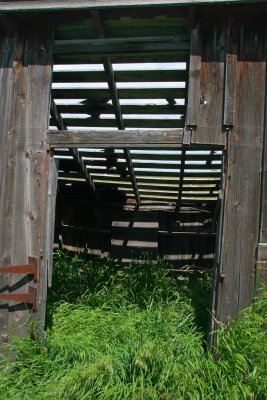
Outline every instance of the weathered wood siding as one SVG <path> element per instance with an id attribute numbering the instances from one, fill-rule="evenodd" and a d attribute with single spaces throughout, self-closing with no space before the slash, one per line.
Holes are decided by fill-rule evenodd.
<path id="1" fill-rule="evenodd" d="M 223 111 L 224 91 L 224 71 L 226 32 L 225 26 L 220 19 L 220 17 L 214 17 L 216 18 L 204 20 L 201 18 L 197 23 L 196 27 L 192 29 L 191 40 L 191 48 L 189 72 L 189 81 L 186 123 L 187 128 L 192 130 L 191 143 L 202 144 L 216 144 L 224 145 L 226 142 L 226 136 L 222 126 Z"/>
<path id="2" fill-rule="evenodd" d="M 224 206 L 221 229 L 219 267 L 217 271 L 214 310 L 215 320 L 227 324 L 238 312 L 251 304 L 254 293 L 255 279 L 256 250 L 258 241 L 260 206 L 262 155 L 264 122 L 265 80 L 266 71 L 265 54 L 265 32 L 263 28 L 241 21 L 239 25 L 236 19 L 235 24 L 228 23 L 228 44 L 226 60 L 226 94 L 230 97 L 225 99 L 225 110 L 224 118 L 228 125 L 233 124 L 233 128 L 229 129 L 228 136 L 226 164 Z"/>
<path id="3" fill-rule="evenodd" d="M 237 9 L 221 9 L 215 17 L 213 10 L 206 10 L 206 16 L 199 9 L 196 18 L 196 23 L 192 30 L 187 114 L 186 119 L 186 128 L 192 131 L 191 143 L 208 144 L 224 144 L 226 152 L 223 190 L 221 194 L 223 207 L 219 225 L 216 249 L 213 296 L 212 301 L 212 329 L 217 328 L 217 321 L 227 324 L 238 312 L 251 304 L 255 291 L 256 275 L 256 261 L 258 261 L 262 275 L 266 274 L 267 251 L 266 228 L 266 161 L 266 149 L 263 153 L 264 136 L 266 92 L 266 24 L 262 15 L 252 19 L 249 12 L 255 12 L 249 8 Z"/>
<path id="4" fill-rule="evenodd" d="M 38 285 L 36 318 L 44 322 L 47 281 L 47 262 L 44 245 L 46 240 L 46 219 L 48 160 L 48 155 L 45 143 L 45 133 L 48 127 L 49 115 L 49 105 L 52 70 L 52 30 L 49 24 L 38 21 L 34 23 L 24 23 L 17 27 L 17 31 L 14 37 L 1 39 L 2 47 L 0 75 L 1 106 L 1 133 L 0 137 L 1 145 L 0 170 L 1 183 L 0 194 L 0 265 L 13 265 L 26 264 L 30 255 L 38 258 L 38 276 L 36 284 Z M 29 314 L 27 305 L 13 301 L 0 300 L 0 327 L 2 340 L 14 333 L 22 335 L 27 334 L 27 323 Z M 32 277 L 28 275 L 9 274 L 1 274 L 0 293 L 27 293 L 29 284 L 33 285 Z"/>
<path id="5" fill-rule="evenodd" d="M 9 140 L 9 134 L 12 124 L 12 112 L 13 90 L 13 69 L 14 47 L 14 39 L 7 37 L 2 37 L 1 40 L 0 89 L 1 96 L 0 105 L 0 171 L 0 223 L 2 227 L 0 230 L 0 265 L 9 265 L 11 261 L 11 251 L 10 247 L 11 241 L 11 229 L 2 228 L 10 226 L 11 220 L 11 204 L 13 196 L 12 186 L 8 184 L 13 175 L 13 166 L 11 162 L 7 170 L 8 157 L 9 155 L 6 149 L 8 148 Z M 1 340 L 6 340 L 8 329 L 8 308 L 3 300 L 0 304 L 0 336 Z M 7 274 L 0 274 L 0 291 L 7 290 L 9 282 Z M 3 201 L 6 197 L 9 201 Z"/>

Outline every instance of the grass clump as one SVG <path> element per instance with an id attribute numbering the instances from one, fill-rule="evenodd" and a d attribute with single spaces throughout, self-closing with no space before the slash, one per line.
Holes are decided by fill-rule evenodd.
<path id="1" fill-rule="evenodd" d="M 198 282 L 192 278 L 185 282 L 178 281 L 167 273 L 164 262 L 146 262 L 142 265 L 134 263 L 118 273 L 115 263 L 111 260 L 86 261 L 83 257 L 73 257 L 58 252 L 55 265 L 53 291 L 50 295 L 50 326 L 43 340 L 24 339 L 14 338 L 10 343 L 1 345 L 8 356 L 1 365 L 0 386 L 1 400 L 90 400 L 128 400 L 230 399 L 256 399 L 263 400 L 267 398 L 267 296 L 240 315 L 229 328 L 220 332 L 217 352 L 220 358 L 216 361 L 203 348 L 203 331 L 201 325 L 206 316 L 202 315 L 199 326 L 196 321 L 197 307 L 197 286 L 204 292 L 203 305 L 207 296 L 204 289 L 208 289 L 207 280 Z M 66 279 L 68 272 L 74 286 Z M 58 279 L 63 275 L 63 280 Z"/>

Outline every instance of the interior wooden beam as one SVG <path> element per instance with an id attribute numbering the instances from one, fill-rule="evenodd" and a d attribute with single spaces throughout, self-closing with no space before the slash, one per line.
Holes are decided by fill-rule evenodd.
<path id="1" fill-rule="evenodd" d="M 181 69 L 173 70 L 166 70 L 162 69 L 158 70 L 145 70 L 145 65 L 143 70 L 114 71 L 116 80 L 116 82 L 167 82 L 182 81 L 186 81 L 187 77 L 186 70 Z M 64 83 L 69 82 L 73 83 L 74 82 L 106 82 L 105 74 L 104 71 L 60 71 L 55 70 L 53 74 L 53 82 L 59 83 L 64 82 Z"/>
<path id="2" fill-rule="evenodd" d="M 184 114 L 184 106 L 175 104 L 173 105 L 158 105 L 148 104 L 146 105 L 121 105 L 122 114 L 150 114 L 154 115 L 163 114 Z M 110 104 L 92 104 L 85 102 L 78 104 L 73 105 L 67 104 L 57 105 L 58 113 L 81 114 L 83 113 L 92 115 L 109 114 L 113 113 L 113 106 Z"/>
<path id="3" fill-rule="evenodd" d="M 186 62 L 188 58 L 188 50 L 184 51 L 179 51 L 175 53 L 158 53 L 156 54 L 144 52 L 145 53 L 140 53 L 130 54 L 126 53 L 118 55 L 112 57 L 113 63 L 131 63 L 156 62 L 158 63 L 163 62 L 167 63 L 178 62 Z M 66 55 L 62 54 L 54 55 L 54 64 L 88 64 L 96 63 L 98 64 L 102 62 L 100 54 L 96 55 L 81 53 L 83 54 L 79 54 L 68 54 Z"/>
<path id="4" fill-rule="evenodd" d="M 99 199 L 99 196 L 96 191 L 95 187 L 94 182 L 81 157 L 77 148 L 70 148 L 69 150 L 72 157 L 78 169 L 82 174 L 86 181 L 89 186 L 90 190 L 94 196 L 95 198 Z M 52 98 L 51 102 L 51 106 L 50 110 L 52 117 L 55 121 L 58 129 L 59 129 L 59 131 L 67 130 L 67 127 L 65 125 L 60 113 L 58 111 L 54 100 Z"/>
<path id="5" fill-rule="evenodd" d="M 0 2 L 0 10 L 7 12 L 18 12 L 29 11 L 33 12 L 40 11 L 67 10 L 76 9 L 76 10 L 113 8 L 146 6 L 192 5 L 209 4 L 225 4 L 225 0 L 79 0 L 75 1 L 71 0 L 48 0 L 42 1 L 22 0 L 20 1 L 12 0 Z M 244 0 L 227 0 L 227 4 L 244 3 Z M 255 3 L 255 0 L 246 0 L 246 3 Z"/>
<path id="6" fill-rule="evenodd" d="M 150 119 L 142 119 L 143 118 L 127 118 L 124 123 L 124 129 L 131 128 L 146 128 L 150 129 L 157 128 L 161 128 L 165 129 L 170 128 L 170 129 L 181 128 L 185 125 L 183 119 L 166 119 Z M 99 118 L 98 116 L 94 116 L 91 118 L 64 118 L 64 120 L 69 129 L 76 129 L 80 127 L 89 129 L 94 128 L 116 128 L 117 126 L 116 119 L 108 118 Z M 54 126 L 53 125 L 53 119 L 50 125 Z"/>
<path id="7" fill-rule="evenodd" d="M 155 130 L 151 129 L 143 130 L 121 130 L 103 131 L 99 130 L 77 131 L 48 131 L 46 142 L 53 148 L 91 147 L 99 147 L 104 148 L 108 147 L 117 148 L 139 148 L 148 147 L 155 148 L 182 147 L 183 139 L 183 129 L 179 129 L 167 130 L 169 129 Z"/>
<path id="8" fill-rule="evenodd" d="M 188 36 L 184 35 L 178 36 L 147 37 L 123 38 L 109 38 L 87 39 L 57 40 L 54 41 L 54 54 L 73 54 L 77 53 L 82 54 L 82 53 L 89 54 L 99 54 L 102 56 L 110 56 L 116 54 L 131 53 L 129 54 L 146 52 L 175 53 L 181 50 L 189 50 L 190 44 Z"/>
<path id="9" fill-rule="evenodd" d="M 186 88 L 124 88 L 122 89 L 117 89 L 120 99 L 173 99 L 177 98 L 181 99 L 185 98 L 186 94 Z M 74 88 L 52 88 L 53 97 L 56 99 L 88 99 L 88 103 L 92 103 L 97 99 L 101 100 L 101 102 L 108 102 L 110 98 L 110 94 L 108 88 L 104 89 L 92 89 L 82 88 L 78 89 Z"/>

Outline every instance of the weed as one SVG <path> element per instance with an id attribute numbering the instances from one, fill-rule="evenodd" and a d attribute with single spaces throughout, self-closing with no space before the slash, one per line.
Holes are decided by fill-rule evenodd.
<path id="1" fill-rule="evenodd" d="M 83 257 L 72 257 L 59 252 L 55 257 L 54 287 L 49 296 L 49 326 L 44 340 L 21 339 L 15 338 L 3 346 L 6 356 L 2 356 L 0 382 L 1 400 L 141 400 L 187 400 L 213 399 L 217 400 L 252 399 L 263 400 L 267 398 L 267 295 L 239 316 L 229 327 L 218 333 L 218 348 L 219 360 L 215 361 L 203 347 L 205 312 L 210 285 L 209 278 L 198 280 L 192 277 L 184 281 L 177 280 L 168 274 L 167 265 L 162 261 L 155 262 L 147 261 L 142 264 L 134 263 L 119 271 L 113 260 L 88 261 Z M 12 359 L 6 354 L 12 354 Z M 198 311 L 203 314 L 197 316 Z"/>

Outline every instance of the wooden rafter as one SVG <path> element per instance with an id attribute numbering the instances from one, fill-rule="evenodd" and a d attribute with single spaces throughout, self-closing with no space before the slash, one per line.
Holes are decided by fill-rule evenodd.
<path id="1" fill-rule="evenodd" d="M 125 129 L 119 98 L 115 80 L 114 73 L 110 57 L 103 58 L 103 63 L 111 96 L 112 102 L 114 109 L 116 121 L 119 130 L 125 130 Z M 130 152 L 129 148 L 124 148 L 124 154 L 127 166 L 135 197 L 136 202 L 139 206 L 140 202 L 140 197 L 137 184 Z M 98 37 L 103 38 L 105 35 L 104 28 L 98 11 L 92 11 L 92 16 L 96 29 Z"/>
<path id="2" fill-rule="evenodd" d="M 85 179 L 90 188 L 90 189 L 93 194 L 95 198 L 99 199 L 99 197 L 96 191 L 95 187 L 94 182 L 83 161 L 81 157 L 77 148 L 69 148 L 70 153 L 73 158 L 74 162 L 77 167 L 79 171 Z M 64 123 L 63 119 L 60 113 L 58 112 L 57 107 L 54 100 L 52 98 L 51 103 L 51 114 L 53 119 L 55 120 L 57 128 L 61 131 L 65 131 L 68 129 L 67 128 Z"/>

